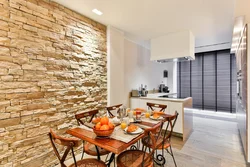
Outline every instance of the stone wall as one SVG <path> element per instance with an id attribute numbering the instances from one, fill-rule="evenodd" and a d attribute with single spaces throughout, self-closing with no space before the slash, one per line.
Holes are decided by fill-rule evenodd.
<path id="1" fill-rule="evenodd" d="M 0 0 L 0 167 L 11 166 L 22 166 L 29 167 L 52 166 L 58 162 L 50 145 L 47 134 L 50 127 L 60 134 L 64 134 L 67 128 L 77 125 L 73 114 L 95 108 L 101 108 L 105 107 L 107 102 L 106 35 L 106 27 L 94 21 L 72 11 L 54 2 L 47 0 Z"/>

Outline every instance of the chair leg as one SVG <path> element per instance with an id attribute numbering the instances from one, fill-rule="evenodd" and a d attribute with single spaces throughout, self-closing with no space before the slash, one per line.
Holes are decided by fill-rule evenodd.
<path id="1" fill-rule="evenodd" d="M 108 154 L 107 155 L 105 159 L 105 162 L 108 162 L 108 158 L 110 153 Z"/>
<path id="2" fill-rule="evenodd" d="M 84 153 L 85 152 L 84 147 L 84 140 L 83 142 L 83 149 L 81 159 L 83 159 Z"/>
<path id="3" fill-rule="evenodd" d="M 174 156 L 171 145 L 170 146 L 171 155 L 170 153 L 171 157 L 172 156 L 175 166 L 176 167 L 177 167 L 177 166 Z"/>

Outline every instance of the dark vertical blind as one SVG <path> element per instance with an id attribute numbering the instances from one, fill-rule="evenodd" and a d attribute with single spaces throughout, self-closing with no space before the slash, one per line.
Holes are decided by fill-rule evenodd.
<path id="1" fill-rule="evenodd" d="M 201 54 L 197 54 L 196 59 L 195 61 L 192 61 L 192 69 L 191 73 L 192 77 L 191 83 L 192 83 L 191 89 L 193 101 L 193 107 L 196 108 L 202 108 L 202 56 Z"/>
<path id="2" fill-rule="evenodd" d="M 193 106 L 194 108 L 223 111 L 230 112 L 235 112 L 235 105 L 236 83 L 236 79 L 235 56 L 230 55 L 230 50 L 223 50 L 221 51 L 217 51 L 202 53 L 197 53 L 194 61 L 186 61 L 178 63 L 178 95 L 181 97 L 186 97 L 191 96 L 193 99 Z"/>
<path id="3" fill-rule="evenodd" d="M 228 51 L 220 51 L 218 52 L 217 53 L 217 79 L 218 81 L 217 86 L 218 92 L 217 96 L 218 110 L 226 110 L 230 109 L 231 98 L 230 93 L 230 88 L 231 84 L 230 77 L 231 69 L 230 71 L 231 62 L 230 64 L 231 59 L 230 54 L 229 55 Z"/>
<path id="4" fill-rule="evenodd" d="M 185 97 L 189 97 L 190 95 L 190 63 L 188 60 L 187 62 L 182 64 L 181 67 L 180 71 L 181 75 L 181 90 L 182 90 L 181 92 L 181 96 Z"/>
<path id="5" fill-rule="evenodd" d="M 215 71 L 216 54 L 209 52 L 211 53 L 204 53 L 204 57 L 203 55 L 204 61 L 204 96 L 203 94 L 204 102 L 204 109 L 210 109 L 215 110 L 216 108 L 216 84 L 216 69 Z"/>

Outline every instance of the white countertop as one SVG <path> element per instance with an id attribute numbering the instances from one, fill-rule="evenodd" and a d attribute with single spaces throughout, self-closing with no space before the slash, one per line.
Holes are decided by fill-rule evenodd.
<path id="1" fill-rule="evenodd" d="M 185 99 L 173 98 L 166 98 L 160 97 L 158 96 L 169 95 L 173 95 L 178 93 L 153 93 L 151 94 L 147 94 L 147 97 L 132 97 L 130 98 L 135 98 L 148 99 L 159 100 L 170 101 L 183 102 L 190 98 L 192 97 L 183 98 Z"/>

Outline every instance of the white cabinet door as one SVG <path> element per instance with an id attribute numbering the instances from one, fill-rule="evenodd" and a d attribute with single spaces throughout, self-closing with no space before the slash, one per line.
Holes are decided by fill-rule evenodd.
<path id="1" fill-rule="evenodd" d="M 141 99 L 139 98 L 130 98 L 130 108 L 133 109 L 139 107 L 140 107 L 140 103 Z"/>

